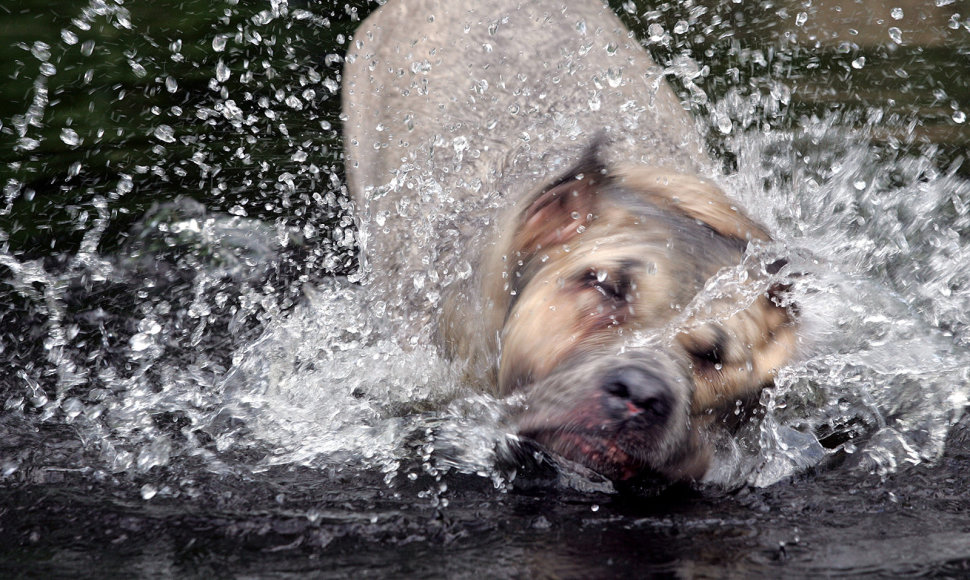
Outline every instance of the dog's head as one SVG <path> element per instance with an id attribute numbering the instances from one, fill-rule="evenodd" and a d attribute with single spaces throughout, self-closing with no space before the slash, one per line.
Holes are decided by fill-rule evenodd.
<path id="1" fill-rule="evenodd" d="M 497 249 L 488 261 L 486 294 L 492 305 L 492 328 L 499 329 L 498 390 L 503 394 L 519 391 L 527 393 L 527 407 L 519 421 L 519 431 L 558 453 L 618 480 L 648 469 L 675 479 L 700 477 L 706 471 L 708 454 L 697 426 L 706 411 L 753 396 L 772 379 L 774 371 L 788 359 L 795 343 L 791 312 L 777 303 L 777 288 L 756 289 L 765 272 L 754 272 L 749 281 L 696 305 L 696 298 L 707 282 L 723 269 L 740 267 L 750 241 L 770 239 L 763 228 L 736 209 L 717 187 L 699 178 L 656 169 L 632 167 L 612 171 L 599 160 L 594 147 L 576 167 L 535 193 L 517 208 Z"/>

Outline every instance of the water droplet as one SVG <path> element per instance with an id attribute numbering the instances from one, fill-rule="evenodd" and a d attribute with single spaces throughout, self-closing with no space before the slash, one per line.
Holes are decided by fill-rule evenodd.
<path id="1" fill-rule="evenodd" d="M 85 40 L 81 46 L 80 51 L 83 56 L 90 56 L 93 52 L 95 45 L 95 40 Z"/>
<path id="2" fill-rule="evenodd" d="M 902 44 L 902 34 L 901 30 L 897 27 L 890 27 L 888 31 L 889 35 L 893 42 L 897 44 Z"/>
<path id="3" fill-rule="evenodd" d="M 161 141 L 168 143 L 172 143 L 175 142 L 174 132 L 173 127 L 163 124 L 155 128 L 153 133 L 155 137 Z"/>
<path id="4" fill-rule="evenodd" d="M 861 56 L 851 62 L 852 68 L 857 69 L 861 69 L 865 66 L 866 60 L 865 56 Z"/>
<path id="5" fill-rule="evenodd" d="M 36 139 L 24 137 L 18 140 L 16 148 L 25 151 L 30 151 L 35 149 L 40 146 L 40 142 Z"/>
<path id="6" fill-rule="evenodd" d="M 632 1 L 627 1 L 623 3 L 622 8 L 629 14 L 636 14 L 636 4 Z"/>
<path id="7" fill-rule="evenodd" d="M 853 187 L 857 190 L 859 191 L 863 191 L 866 187 L 867 184 L 865 180 L 858 180 L 853 183 Z"/>
<path id="8" fill-rule="evenodd" d="M 82 140 L 76 131 L 70 128 L 63 128 L 61 131 L 60 137 L 63 142 L 69 146 L 75 147 L 81 144 Z"/>
<path id="9" fill-rule="evenodd" d="M 673 31 L 677 34 L 682 34 L 686 33 L 689 29 L 689 23 L 683 20 L 679 20 L 675 25 Z"/>
<path id="10" fill-rule="evenodd" d="M 218 82 L 224 82 L 229 79 L 230 75 L 230 71 L 228 67 L 221 58 L 217 63 L 216 70 L 216 78 Z"/>
<path id="11" fill-rule="evenodd" d="M 891 14 L 892 18 L 896 20 L 900 20 L 903 18 L 904 14 L 903 9 L 899 7 L 896 7 L 892 9 Z"/>
<path id="12" fill-rule="evenodd" d="M 796 26 L 800 27 L 805 24 L 808 18 L 807 12 L 799 12 L 796 17 L 795 22 Z"/>
<path id="13" fill-rule="evenodd" d="M 146 77 L 147 73 L 146 69 L 139 63 L 133 60 L 129 60 L 129 64 L 136 77 L 141 78 Z"/>
<path id="14" fill-rule="evenodd" d="M 161 332 L 161 326 L 155 319 L 147 318 L 140 321 L 138 325 L 138 330 L 148 335 L 155 335 Z"/>
<path id="15" fill-rule="evenodd" d="M 228 37 L 225 35 L 218 35 L 212 39 L 212 48 L 217 52 L 221 52 L 225 49 L 227 42 Z"/>
<path id="16" fill-rule="evenodd" d="M 131 337 L 129 344 L 132 351 L 137 352 L 141 352 L 152 346 L 152 341 L 149 335 L 145 333 L 137 333 Z"/>
<path id="17" fill-rule="evenodd" d="M 153 485 L 149 484 L 144 484 L 141 488 L 140 492 L 143 499 L 147 500 L 152 499 L 156 495 L 158 490 Z"/>
<path id="18" fill-rule="evenodd" d="M 78 399 L 74 397 L 70 397 L 64 401 L 61 407 L 68 419 L 71 420 L 75 418 L 83 411 L 84 407 L 83 403 Z"/>
<path id="19" fill-rule="evenodd" d="M 733 124 L 730 118 L 726 116 L 719 116 L 717 123 L 718 130 L 723 134 L 726 135 L 731 133 L 733 126 Z"/>
<path id="20" fill-rule="evenodd" d="M 53 76 L 56 72 L 56 67 L 52 64 L 48 62 L 43 62 L 39 68 L 41 75 L 49 77 Z"/>
<path id="21" fill-rule="evenodd" d="M 653 23 L 647 28 L 648 38 L 651 42 L 660 42 L 664 40 L 664 31 L 663 26 L 658 23 Z"/>
<path id="22" fill-rule="evenodd" d="M 597 91 L 593 91 L 590 95 L 588 101 L 588 105 L 591 111 L 598 111 L 601 106 L 601 102 L 599 94 Z"/>
<path id="23" fill-rule="evenodd" d="M 955 111 L 952 116 L 953 121 L 960 124 L 964 123 L 966 120 L 966 114 L 962 111 Z"/>
<path id="24" fill-rule="evenodd" d="M 610 87 L 615 88 L 619 87 L 622 83 L 622 70 L 619 68 L 609 68 L 606 73 L 606 78 L 608 83 Z"/>
<path id="25" fill-rule="evenodd" d="M 41 61 L 48 61 L 51 55 L 50 50 L 50 46 L 46 43 L 39 41 L 35 41 L 31 48 L 31 54 L 36 58 Z"/>
<path id="26" fill-rule="evenodd" d="M 175 93 L 178 89 L 178 83 L 176 79 L 168 75 L 165 80 L 166 90 L 171 93 Z"/>
<path id="27" fill-rule="evenodd" d="M 75 45 L 78 41 L 78 37 L 75 33 L 71 31 L 66 29 L 61 29 L 61 37 L 64 43 L 68 45 Z"/>
<path id="28" fill-rule="evenodd" d="M 431 63 L 426 59 L 412 62 L 411 66 L 411 70 L 413 74 L 426 73 L 431 70 Z"/>

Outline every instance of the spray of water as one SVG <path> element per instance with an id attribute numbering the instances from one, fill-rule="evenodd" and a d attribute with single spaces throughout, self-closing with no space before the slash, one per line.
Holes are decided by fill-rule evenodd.
<path id="1" fill-rule="evenodd" d="M 24 111 L 5 121 L 25 159 L 54 140 L 66 163 L 52 183 L 66 196 L 43 202 L 64 216 L 50 249 L 30 247 L 19 231 L 39 224 L 35 161 L 15 161 L 4 191 L 0 284 L 4 295 L 0 427 L 0 478 L 42 481 L 63 468 L 107 474 L 148 474 L 163 470 L 253 471 L 281 465 L 377 470 L 392 484 L 397 477 L 455 469 L 507 481 L 495 458 L 512 438 L 504 418 L 517 401 L 498 401 L 470 390 L 430 344 L 401 341 L 383 328 L 380 313 L 368 309 L 352 261 L 355 245 L 346 193 L 341 185 L 334 114 L 340 57 L 333 53 L 317 63 L 300 56 L 310 25 L 340 46 L 346 33 L 331 29 L 331 19 L 356 24 L 356 12 L 336 14 L 333 8 L 291 9 L 279 1 L 251 13 L 231 5 L 195 40 L 204 55 L 196 57 L 182 39 L 156 39 L 172 63 L 189 62 L 207 71 L 201 80 L 166 73 L 162 63 L 125 55 L 135 86 L 169 97 L 197 85 L 186 104 L 149 105 L 136 119 L 143 143 L 128 135 L 117 142 L 141 147 L 146 156 L 120 161 L 87 148 L 101 166 L 71 157 L 70 151 L 110 139 L 107 128 L 68 124 L 50 92 L 59 75 L 58 60 L 75 51 L 81 62 L 95 53 L 105 27 L 138 35 L 138 18 L 118 3 L 91 2 L 60 34 L 60 41 L 25 46 L 38 67 Z M 783 257 L 804 328 L 800 355 L 762 396 L 763 412 L 734 438 L 724 439 L 711 481 L 766 485 L 810 467 L 832 462 L 883 474 L 939 456 L 948 430 L 965 407 L 970 390 L 970 244 L 969 183 L 941 163 L 934 148 L 895 147 L 882 137 L 888 121 L 877 107 L 858 117 L 837 114 L 799 119 L 790 130 L 770 124 L 787 114 L 792 90 L 776 81 L 765 91 L 732 91 L 713 101 L 698 84 L 707 72 L 682 55 L 670 61 L 667 76 L 682 84 L 702 119 L 736 159 L 737 170 L 721 180 L 729 192 L 775 233 L 779 243 L 753 251 L 753 260 Z M 698 18 L 650 31 L 650 43 L 669 44 L 705 28 Z M 132 98 L 121 84 L 111 90 L 113 106 Z M 79 77 L 87 83 L 101 70 L 93 65 Z"/>

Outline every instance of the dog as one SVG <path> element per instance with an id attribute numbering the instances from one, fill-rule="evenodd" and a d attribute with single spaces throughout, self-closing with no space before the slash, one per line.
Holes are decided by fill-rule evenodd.
<path id="1" fill-rule="evenodd" d="M 645 50 L 612 12 L 596 0 L 390 0 L 364 21 L 354 36 L 345 63 L 342 94 L 347 182 L 355 204 L 362 270 L 375 298 L 373 310 L 412 343 L 430 341 L 463 369 L 468 383 L 501 397 L 519 392 L 525 401 L 513 421 L 519 437 L 536 442 L 550 452 L 619 482 L 647 474 L 674 481 L 702 479 L 711 462 L 711 429 L 741 401 L 753 401 L 795 352 L 797 314 L 785 297 L 785 285 L 772 280 L 783 262 L 762 267 L 747 258 L 750 247 L 770 241 L 770 235 L 703 175 L 715 172 L 693 122 Z M 735 272 L 734 283 L 725 282 L 723 272 Z"/>

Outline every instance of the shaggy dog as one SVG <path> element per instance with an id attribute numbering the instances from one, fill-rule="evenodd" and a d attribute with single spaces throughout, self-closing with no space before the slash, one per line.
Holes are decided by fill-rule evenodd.
<path id="1" fill-rule="evenodd" d="M 343 80 L 347 181 L 356 205 L 363 266 L 377 299 L 373 307 L 412 342 L 431 341 L 465 370 L 469 383 L 498 395 L 522 393 L 526 404 L 514 421 L 520 436 L 617 481 L 647 473 L 674 480 L 702 478 L 711 459 L 708 433 L 724 410 L 734 410 L 738 401 L 752 401 L 793 353 L 795 327 L 791 309 L 783 304 L 784 286 L 770 283 L 780 264 L 766 267 L 745 258 L 750 246 L 770 240 L 768 233 L 733 204 L 715 184 L 700 176 L 713 171 L 690 119 L 652 60 L 614 14 L 596 0 L 391 0 L 362 23 L 349 48 Z"/>

